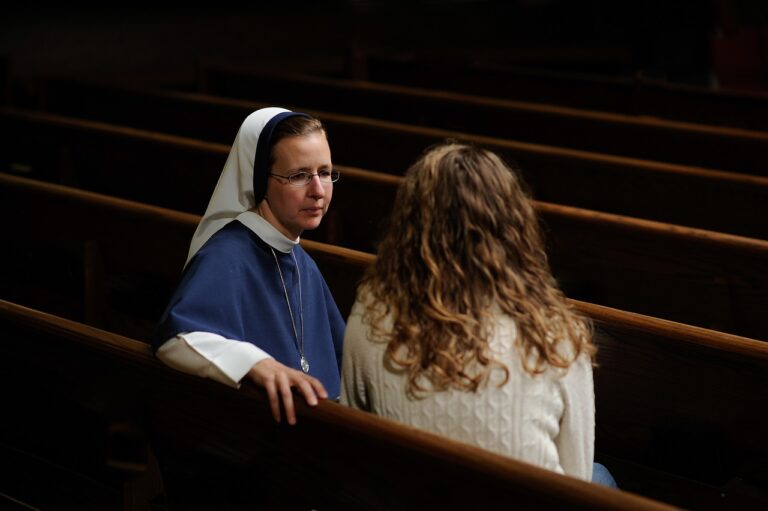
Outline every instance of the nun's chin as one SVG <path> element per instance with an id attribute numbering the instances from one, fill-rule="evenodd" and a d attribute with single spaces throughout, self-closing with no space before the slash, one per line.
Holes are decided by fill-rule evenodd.
<path id="1" fill-rule="evenodd" d="M 314 215 L 307 218 L 303 219 L 302 224 L 302 230 L 312 230 L 317 229 L 320 225 L 322 221 L 323 215 L 321 212 L 320 214 Z"/>

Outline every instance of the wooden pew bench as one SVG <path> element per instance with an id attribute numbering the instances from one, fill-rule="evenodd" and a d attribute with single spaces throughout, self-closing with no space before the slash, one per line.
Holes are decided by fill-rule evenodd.
<path id="1" fill-rule="evenodd" d="M 199 220 L 199 216 L 22 178 L 0 175 L 0 211 L 12 219 L 23 205 L 37 202 L 38 206 L 6 225 L 7 246 L 2 253 L 0 288 L 6 298 L 39 308 L 54 307 L 56 313 L 140 339 L 148 339 L 154 325 L 159 319 L 181 274 L 191 238 Z M 352 305 L 357 278 L 372 255 L 303 239 L 302 243 L 318 264 L 326 278 L 343 314 L 347 314 Z M 350 275 L 347 267 L 351 264 L 359 265 L 358 271 Z"/>
<path id="2" fill-rule="evenodd" d="M 768 441 L 763 433 L 768 423 L 766 408 L 758 405 L 766 399 L 768 344 L 575 301 L 573 306 L 597 322 L 598 366 L 595 373 L 598 418 L 597 443 L 598 458 L 615 470 L 623 487 L 688 507 L 701 507 L 701 502 L 750 502 L 751 494 L 763 495 L 768 485 L 759 472 L 768 461 Z M 84 300 L 79 289 L 70 289 L 71 302 L 83 301 L 89 321 L 120 334 L 147 339 L 171 292 L 180 271 L 198 217 L 33 181 L 0 176 L 3 183 L 0 204 L 9 205 L 8 216 L 22 204 L 46 204 L 57 214 L 49 218 L 26 215 L 19 218 L 18 228 L 5 232 L 10 248 L 36 243 L 54 260 L 63 247 L 90 246 L 99 250 L 84 251 L 91 261 L 81 273 L 89 283 Z M 348 313 L 358 277 L 374 256 L 302 241 L 323 272 L 344 316 Z M 43 299 L 26 301 L 29 306 L 49 303 L 44 283 L 60 280 L 61 267 L 54 265 L 25 268 L 20 264 L 13 268 L 14 280 L 3 277 L 2 283 L 23 286 L 24 276 L 38 272 L 50 278 L 42 279 L 36 291 Z M 0 298 L 14 299 L 14 289 L 4 289 Z"/>
<path id="3" fill-rule="evenodd" d="M 716 90 L 645 78 L 614 77 L 508 67 L 479 62 L 469 66 L 446 65 L 415 58 L 371 55 L 359 67 L 366 70 L 355 78 L 379 82 L 456 91 L 483 96 L 562 105 L 630 115 L 658 117 L 690 122 L 739 127 L 756 130 L 768 130 L 768 98 L 762 93 L 731 90 Z"/>
<path id="4" fill-rule="evenodd" d="M 141 473 L 141 439 L 151 435 L 157 451 L 189 456 L 189 451 L 206 451 L 209 457 L 240 467 L 276 466 L 272 479 L 276 494 L 287 500 L 274 503 L 269 509 L 289 508 L 298 501 L 324 509 L 465 509 L 476 505 L 486 509 L 508 509 L 511 502 L 519 509 L 623 509 L 661 510 L 673 508 L 646 498 L 589 484 L 327 401 L 312 409 L 298 404 L 298 426 L 278 426 L 273 422 L 263 393 L 248 384 L 238 390 L 176 372 L 155 361 L 146 344 L 0 300 L 0 324 L 4 330 L 2 376 L 5 385 L 34 372 L 36 384 L 19 389 L 19 403 L 29 399 L 37 405 L 31 415 L 22 403 L 14 420 L 62 442 L 73 442 L 84 451 L 92 451 L 94 439 L 75 438 L 55 423 L 84 428 L 120 423 L 137 425 L 135 437 L 113 435 L 110 439 L 117 452 L 125 442 L 138 460 L 135 477 L 153 475 Z M 32 505 L 57 497 L 56 481 L 47 480 L 34 471 L 41 459 L 31 456 L 36 494 L 27 498 Z M 57 403 L 73 410 L 87 410 L 94 419 L 59 417 L 53 425 L 45 407 Z M 88 491 L 78 494 L 82 502 L 67 501 L 72 504 L 91 504 Z M 108 501 L 100 501 L 101 509 L 127 509 Z M 107 454 L 105 463 L 124 462 L 120 457 Z M 126 500 L 137 499 L 147 495 L 129 494 Z M 83 484 L 69 491 L 91 488 Z M 141 508 L 142 502 L 134 502 L 133 509 Z"/>
<path id="5" fill-rule="evenodd" d="M 401 175 L 427 146 L 448 138 L 459 139 L 486 146 L 498 151 L 519 164 L 523 176 L 539 200 L 767 239 L 768 227 L 758 219 L 768 214 L 768 177 L 725 172 L 704 168 L 641 160 L 549 146 L 515 142 L 452 131 L 430 129 L 323 112 L 312 111 L 328 125 L 335 163 Z M 46 108 L 65 114 L 222 143 L 231 144 L 242 120 L 252 111 L 268 104 L 172 92 L 146 91 L 64 82 L 57 87 L 51 84 Z"/>
<path id="6" fill-rule="evenodd" d="M 686 165 L 751 173 L 748 169 L 765 169 L 765 162 L 768 157 L 768 132 L 764 132 L 577 109 L 558 106 L 498 99 L 457 93 L 368 82 L 356 81 L 219 66 L 207 66 L 202 69 L 201 92 L 215 96 L 254 100 L 265 103 L 302 105 L 313 109 L 514 140 Z M 72 82 L 50 82 L 48 88 L 52 105 L 62 101 L 74 102 L 78 92 Z"/>
<path id="7" fill-rule="evenodd" d="M 758 502 L 768 499 L 768 477 L 764 469 L 768 460 L 768 443 L 761 439 L 768 424 L 768 409 L 763 405 L 768 399 L 768 344 L 686 325 L 575 301 L 576 308 L 594 320 L 598 353 L 595 374 L 597 417 L 597 458 L 609 467 L 623 488 L 692 509 L 760 509 Z M 644 472 L 643 467 L 652 467 L 658 471 Z"/>
<path id="8" fill-rule="evenodd" d="M 661 224 L 540 202 L 536 204 L 548 229 L 549 250 L 555 274 L 570 297 L 762 339 L 768 337 L 765 325 L 758 313 L 764 307 L 768 276 L 761 271 L 768 256 L 768 242 Z M 227 154 L 226 146 L 201 143 L 188 139 L 68 119 L 47 118 L 52 124 L 34 123 L 27 127 L 28 139 L 40 142 L 23 155 L 11 151 L 15 157 L 27 158 L 32 176 L 173 208 L 202 214 Z M 338 185 L 328 219 L 317 233 L 307 233 L 308 238 L 371 252 L 375 251 L 375 243 L 401 178 L 342 167 L 344 176 Z"/>

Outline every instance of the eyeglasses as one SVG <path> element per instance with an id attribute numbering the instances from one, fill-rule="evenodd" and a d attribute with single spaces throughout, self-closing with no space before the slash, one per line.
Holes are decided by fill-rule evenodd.
<path id="1" fill-rule="evenodd" d="M 333 183 L 339 180 L 340 176 L 340 172 L 336 170 L 321 170 L 317 173 L 299 172 L 287 176 L 279 175 L 281 174 L 270 173 L 270 176 L 277 177 L 284 179 L 288 182 L 289 185 L 297 187 L 307 186 L 316 175 L 321 183 Z"/>

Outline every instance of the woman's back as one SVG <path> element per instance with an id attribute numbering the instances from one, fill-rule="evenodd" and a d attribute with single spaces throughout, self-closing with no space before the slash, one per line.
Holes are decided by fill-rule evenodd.
<path id="1" fill-rule="evenodd" d="M 493 152 L 461 144 L 449 143 L 431 148 L 409 169 L 395 201 L 391 223 L 383 238 L 376 263 L 367 271 L 358 293 L 358 300 L 346 328 L 341 390 L 348 404 L 585 480 L 591 479 L 594 438 L 594 399 L 591 368 L 593 349 L 588 322 L 573 310 L 557 286 L 549 268 L 535 210 L 517 174 Z"/>
<path id="2" fill-rule="evenodd" d="M 509 368 L 509 378 L 504 385 L 505 373 L 499 370 L 492 372 L 486 385 L 476 392 L 451 389 L 438 392 L 425 392 L 416 397 L 404 391 L 408 382 L 407 375 L 399 368 L 383 362 L 386 358 L 386 342 L 377 341 L 372 328 L 363 321 L 363 305 L 357 302 L 348 320 L 345 338 L 342 402 L 397 421 L 468 443 L 545 468 L 586 480 L 591 478 L 594 437 L 594 400 L 591 363 L 588 356 L 579 357 L 567 370 L 551 368 L 533 377 L 523 369 L 518 350 L 514 347 L 517 331 L 513 319 L 500 313 L 495 315 L 489 344 L 494 357 Z"/>

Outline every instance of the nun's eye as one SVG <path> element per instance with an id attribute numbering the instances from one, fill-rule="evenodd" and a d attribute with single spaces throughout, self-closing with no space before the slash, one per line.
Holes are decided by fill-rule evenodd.
<path id="1" fill-rule="evenodd" d="M 314 176 L 317 176 L 321 183 L 331 183 L 336 181 L 339 179 L 340 175 L 339 171 L 333 170 L 322 170 L 315 174 L 304 172 L 298 172 L 287 176 L 279 175 L 281 174 L 270 173 L 270 175 L 276 177 L 284 179 L 288 182 L 289 185 L 299 187 L 308 185 Z"/>

